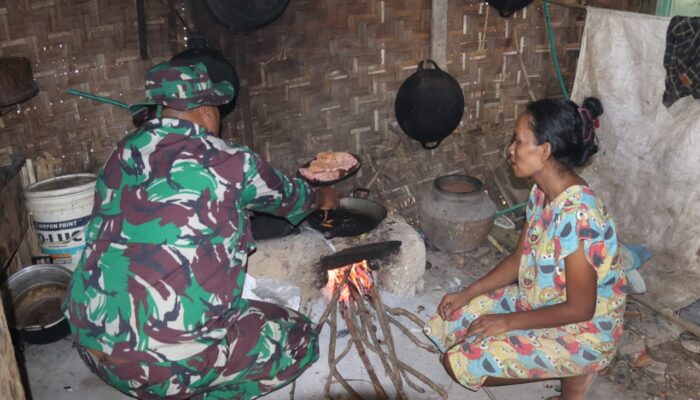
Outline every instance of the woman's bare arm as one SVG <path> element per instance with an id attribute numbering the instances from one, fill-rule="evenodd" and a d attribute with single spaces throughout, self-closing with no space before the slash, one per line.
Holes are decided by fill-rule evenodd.
<path id="1" fill-rule="evenodd" d="M 517 312 L 505 314 L 489 314 L 479 317 L 470 325 L 468 335 L 481 337 L 492 336 L 514 330 L 524 330 L 559 327 L 564 325 L 591 320 L 594 315 L 597 302 L 597 275 L 595 270 L 585 258 L 583 246 L 580 242 L 577 250 L 565 258 L 566 268 L 566 290 L 567 300 L 563 303 L 534 310 Z"/>

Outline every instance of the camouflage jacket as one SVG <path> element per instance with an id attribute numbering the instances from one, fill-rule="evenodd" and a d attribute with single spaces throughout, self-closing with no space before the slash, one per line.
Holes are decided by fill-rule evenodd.
<path id="1" fill-rule="evenodd" d="M 255 248 L 245 208 L 286 217 L 291 223 L 298 223 L 311 211 L 315 202 L 314 192 L 301 180 L 287 178 L 247 148 L 227 143 L 201 127 L 188 121 L 164 118 L 152 120 L 120 142 L 100 172 L 97 184 L 92 219 L 87 229 L 87 246 L 74 275 L 64 303 L 64 311 L 69 320 L 74 340 L 84 346 L 118 357 L 134 357 L 146 361 L 180 360 L 198 354 L 206 347 L 217 344 L 247 306 L 247 301 L 241 297 L 249 252 Z"/>

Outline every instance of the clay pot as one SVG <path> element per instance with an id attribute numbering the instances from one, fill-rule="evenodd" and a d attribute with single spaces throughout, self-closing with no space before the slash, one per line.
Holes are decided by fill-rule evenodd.
<path id="1" fill-rule="evenodd" d="M 474 177 L 462 175 L 448 175 L 437 178 L 422 200 L 420 210 L 422 230 L 433 245 L 440 250 L 452 253 L 460 253 L 474 249 L 485 240 L 492 227 L 497 207 L 484 190 L 483 183 Z"/>

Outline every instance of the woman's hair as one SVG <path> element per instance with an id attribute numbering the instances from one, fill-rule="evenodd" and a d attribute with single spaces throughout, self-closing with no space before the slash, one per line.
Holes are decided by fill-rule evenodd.
<path id="1" fill-rule="evenodd" d="M 579 107 L 576 103 L 568 99 L 560 98 L 545 99 L 533 102 L 528 105 L 526 110 L 531 117 L 530 125 L 539 144 L 550 143 L 552 147 L 552 157 L 565 166 L 571 168 L 582 166 L 598 150 L 597 139 L 595 130 L 598 126 L 598 117 L 603 114 L 603 107 L 600 101 L 594 97 L 589 97 L 584 100 L 583 105 Z"/>

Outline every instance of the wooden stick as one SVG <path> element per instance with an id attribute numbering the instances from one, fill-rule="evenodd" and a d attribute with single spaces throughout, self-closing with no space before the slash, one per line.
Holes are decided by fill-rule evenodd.
<path id="1" fill-rule="evenodd" d="M 335 349 L 337 334 L 337 327 L 336 323 L 337 315 L 337 301 L 329 305 L 332 309 L 330 328 L 331 329 L 330 334 L 329 342 L 328 361 L 329 367 L 331 371 L 328 376 L 324 389 L 324 398 L 331 400 L 330 389 L 332 383 L 333 377 L 332 370 L 335 363 Z"/>
<path id="2" fill-rule="evenodd" d="M 407 328 L 396 319 L 390 315 L 387 315 L 388 320 L 392 323 L 398 328 L 418 346 L 430 352 L 436 354 L 440 352 L 434 347 L 422 342 Z"/>
<path id="3" fill-rule="evenodd" d="M 376 393 L 380 399 L 388 400 L 389 398 L 381 384 L 371 363 L 366 353 L 361 336 L 358 333 L 354 322 L 344 310 L 341 313 L 355 342 L 355 346 L 360 357 L 369 375 Z"/>
<path id="4" fill-rule="evenodd" d="M 339 361 L 348 353 L 352 346 L 353 341 L 349 340 L 345 350 L 341 354 L 339 357 L 333 360 L 330 366 L 332 376 L 337 380 L 350 395 L 351 399 L 356 400 L 362 400 L 362 398 L 349 384 L 340 374 L 337 370 L 336 366 Z M 330 325 L 335 328 L 337 333 L 337 301 L 335 301 L 336 307 L 334 307 L 334 311 L 331 316 Z M 329 354 L 329 359 L 334 356 Z M 330 396 L 330 393 L 327 395 Z"/>
<path id="5" fill-rule="evenodd" d="M 400 370 L 401 374 L 404 380 L 406 381 L 407 385 L 417 392 L 423 394 L 426 392 L 423 388 L 419 386 L 412 382 L 405 370 L 401 369 Z"/>
<path id="6" fill-rule="evenodd" d="M 399 370 L 398 363 L 394 365 L 390 365 L 389 361 L 383 351 L 378 351 L 375 349 L 381 349 L 381 345 L 375 331 L 370 321 L 371 317 L 368 310 L 364 305 L 363 301 L 359 301 L 355 303 L 358 305 L 358 312 L 361 320 L 366 320 L 366 324 L 368 327 L 368 333 L 372 340 L 373 346 L 367 346 L 371 349 L 379 356 L 386 373 L 389 376 L 398 392 L 398 388 L 401 382 L 397 382 L 397 374 L 394 372 Z"/>
<path id="7" fill-rule="evenodd" d="M 444 388 L 438 385 L 431 380 L 427 377 L 410 366 L 403 362 L 399 361 L 400 363 L 400 367 L 416 377 L 416 378 L 420 380 L 441 396 L 441 398 L 446 399 L 448 398 L 447 393 Z"/>
<path id="8" fill-rule="evenodd" d="M 295 379 L 292 383 L 290 393 L 290 400 L 294 400 L 295 393 L 296 387 L 296 381 Z"/>
<path id="9" fill-rule="evenodd" d="M 422 329 L 425 325 L 425 322 L 420 319 L 419 317 L 407 310 L 399 307 L 394 308 L 386 305 L 384 305 L 384 309 L 393 315 L 398 316 L 404 316 L 408 318 Z"/>
<path id="10" fill-rule="evenodd" d="M 435 383 L 430 379 L 421 373 L 399 360 L 399 367 L 406 373 L 412 374 L 417 378 L 423 382 L 442 397 L 443 399 L 447 399 L 447 392 L 440 386 Z M 372 350 L 378 353 L 378 352 L 382 351 L 381 348 L 376 348 L 373 346 L 365 338 L 365 345 Z"/>
<path id="11" fill-rule="evenodd" d="M 347 268 L 347 270 L 340 284 L 337 289 L 334 293 L 329 304 L 328 304 L 317 324 L 317 329 L 320 333 L 325 322 L 330 312 L 332 307 L 336 304 L 336 311 L 337 309 L 337 304 L 341 291 L 342 290 L 338 290 L 343 287 L 348 282 L 351 271 L 351 268 Z"/>
<path id="12" fill-rule="evenodd" d="M 480 51 L 485 50 L 486 42 L 486 36 L 488 24 L 489 16 L 489 11 L 490 7 L 487 6 L 486 9 L 484 23 L 482 36 L 481 38 L 482 40 L 480 44 L 479 49 Z"/>
<path id="13" fill-rule="evenodd" d="M 498 251 L 502 254 L 508 254 L 508 251 L 490 234 L 488 234 L 487 237 L 488 242 Z"/>
<path id="14" fill-rule="evenodd" d="M 528 72 L 523 57 L 522 50 L 519 46 L 519 37 L 517 31 L 517 27 L 515 23 L 513 23 L 513 28 L 514 42 L 520 65 L 529 94 L 532 101 L 535 101 L 536 99 L 531 83 L 528 76 Z"/>
<path id="15" fill-rule="evenodd" d="M 387 316 L 382 305 L 381 297 L 379 292 L 375 287 L 370 290 L 370 296 L 374 305 L 379 322 L 382 329 L 389 353 L 389 358 L 394 365 L 398 365 L 398 357 L 397 357 L 390 325 L 387 320 Z M 407 397 L 406 396 L 401 383 L 402 382 L 400 373 L 398 368 L 394 368 L 394 374 L 399 385 L 397 386 L 398 396 L 401 400 Z"/>
<path id="16" fill-rule="evenodd" d="M 696 336 L 700 337 L 700 326 L 699 326 L 688 320 L 678 316 L 670 309 L 658 305 L 640 296 L 634 295 L 629 297 L 636 302 L 652 310 L 669 321 L 690 332 Z"/>
<path id="17" fill-rule="evenodd" d="M 498 400 L 496 397 L 489 388 L 485 387 L 483 387 L 485 393 L 486 393 L 490 400 Z"/>

